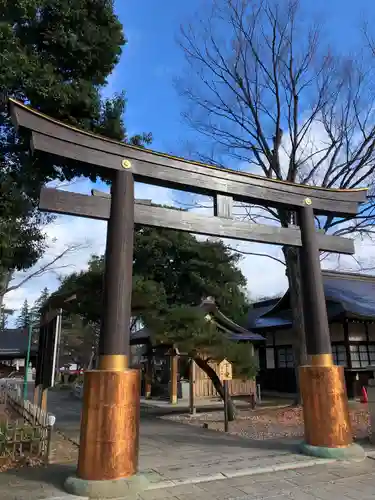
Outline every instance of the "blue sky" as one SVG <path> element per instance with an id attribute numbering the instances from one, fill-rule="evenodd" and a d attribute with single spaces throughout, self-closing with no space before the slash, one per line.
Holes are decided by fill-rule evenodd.
<path id="1" fill-rule="evenodd" d="M 191 132 L 183 122 L 180 115 L 183 102 L 174 89 L 173 78 L 183 75 L 185 67 L 182 52 L 176 41 L 180 25 L 186 22 L 207 3 L 207 0 L 190 0 L 186 2 L 171 0 L 145 0 L 141 2 L 134 0 L 116 0 L 115 5 L 116 11 L 123 25 L 128 44 L 124 48 L 121 60 L 109 82 L 108 92 L 125 90 L 128 100 L 126 122 L 130 132 L 151 131 L 154 137 L 153 149 L 184 155 L 186 135 L 192 136 Z M 375 3 L 368 0 L 313 0 L 301 0 L 306 13 L 321 20 L 325 25 L 329 42 L 338 47 L 345 53 L 349 53 L 360 39 L 359 33 L 364 19 L 375 19 Z"/>
<path id="2" fill-rule="evenodd" d="M 154 139 L 152 146 L 154 150 L 163 151 L 183 156 L 187 153 L 186 142 L 195 136 L 182 121 L 181 114 L 184 103 L 175 91 L 173 79 L 183 75 L 186 70 L 183 55 L 176 41 L 180 25 L 188 22 L 196 12 L 201 12 L 211 0 L 190 0 L 186 2 L 171 0 L 156 1 L 116 0 L 116 11 L 123 25 L 128 42 L 124 48 L 120 63 L 110 77 L 105 92 L 107 96 L 125 90 L 128 102 L 125 120 L 129 133 L 152 132 Z M 368 0 L 313 0 L 301 0 L 307 17 L 315 17 L 325 24 L 327 41 L 344 54 L 348 54 L 361 45 L 360 29 L 365 19 L 375 19 L 375 3 Z M 91 253 L 100 253 L 104 251 L 106 227 L 103 222 L 60 216 L 48 230 L 50 241 L 56 239 L 45 259 L 49 259 L 67 245 L 88 239 L 88 248 L 72 256 L 70 262 L 64 262 L 66 272 L 83 269 Z M 269 258 L 251 256 L 244 259 L 241 265 L 243 271 L 248 280 L 250 294 L 255 297 L 282 293 L 286 287 L 285 267 Z M 31 304 L 46 285 L 52 291 L 59 285 L 56 272 L 31 281 L 25 286 L 6 296 L 5 302 L 10 307 L 19 308 L 26 296 Z M 137 185 L 135 197 L 150 198 L 159 203 L 172 203 L 177 195 L 166 190 Z M 257 244 L 251 244 L 251 252 L 270 253 L 280 256 L 281 249 Z M 89 192 L 89 183 L 80 181 L 66 190 Z M 365 255 L 370 251 L 363 249 Z M 249 244 L 245 249 L 250 250 Z"/>

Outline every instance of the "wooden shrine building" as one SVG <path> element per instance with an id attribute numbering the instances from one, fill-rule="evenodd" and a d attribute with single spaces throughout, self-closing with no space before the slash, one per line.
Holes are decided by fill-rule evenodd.
<path id="1" fill-rule="evenodd" d="M 373 378 L 375 367 L 375 276 L 370 276 L 329 271 L 323 271 L 324 288 L 329 324 L 334 363 L 344 367 L 345 378 L 348 396 L 352 398 L 360 395 L 361 387 L 368 384 L 368 378 Z M 259 362 L 260 368 L 258 380 L 264 390 L 292 393 L 296 392 L 296 384 L 293 349 L 294 337 L 289 292 L 288 290 L 283 297 L 255 303 L 249 313 L 247 328 L 262 334 L 266 339 L 266 345 L 259 348 Z"/>
<path id="2" fill-rule="evenodd" d="M 176 402 L 178 398 L 184 398 L 188 396 L 183 389 L 184 384 L 188 385 L 191 375 L 192 366 L 187 355 L 174 351 L 170 346 L 160 345 L 152 346 L 152 332 L 147 328 L 143 328 L 131 333 L 131 340 L 134 364 L 143 366 L 144 371 L 152 370 L 150 377 L 153 381 L 151 388 L 142 387 L 142 395 L 149 397 L 155 395 L 159 396 L 160 392 L 155 391 L 153 384 L 159 380 L 159 387 L 164 383 L 165 388 L 164 396 L 169 398 L 171 402 Z M 219 331 L 235 342 L 244 342 L 244 348 L 251 349 L 257 358 L 260 345 L 265 344 L 265 338 L 258 333 L 252 332 L 237 324 L 223 314 L 217 306 L 213 298 L 209 297 L 201 302 L 200 308 L 207 319 L 214 322 Z M 211 398 L 217 396 L 213 383 L 202 369 L 194 365 L 194 396 L 198 398 Z M 231 396 L 248 396 L 256 393 L 256 381 L 252 379 L 234 379 L 228 382 L 229 392 Z M 220 360 L 209 364 L 217 373 Z"/>

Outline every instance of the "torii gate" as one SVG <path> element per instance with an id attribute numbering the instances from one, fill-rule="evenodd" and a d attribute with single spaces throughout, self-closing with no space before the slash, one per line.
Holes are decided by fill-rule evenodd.
<path id="1" fill-rule="evenodd" d="M 333 365 L 329 330 L 318 250 L 354 254 L 354 244 L 351 240 L 319 233 L 315 230 L 314 216 L 323 214 L 338 217 L 354 217 L 360 204 L 366 202 L 366 189 L 344 190 L 327 189 L 289 183 L 206 165 L 132 146 L 83 131 L 55 120 L 14 100 L 10 100 L 10 112 L 15 125 L 29 130 L 31 150 L 50 154 L 110 170 L 112 174 L 111 198 L 92 196 L 42 188 L 39 208 L 44 211 L 108 220 L 105 272 L 104 302 L 99 351 L 99 370 L 85 372 L 80 448 L 77 475 L 66 480 L 66 487 L 71 493 L 102 498 L 120 497 L 126 491 L 139 491 L 138 459 L 139 409 L 139 372 L 128 368 L 130 314 L 134 223 L 234 239 L 300 247 L 302 260 L 303 293 L 307 350 L 311 364 L 300 368 L 300 380 L 304 411 L 305 433 L 304 452 L 320 456 L 349 456 L 353 448 L 345 386 L 342 367 Z M 134 198 L 134 181 L 213 196 L 215 216 L 211 217 L 138 203 Z M 281 228 L 234 220 L 232 214 L 233 200 L 296 211 L 300 227 Z"/>

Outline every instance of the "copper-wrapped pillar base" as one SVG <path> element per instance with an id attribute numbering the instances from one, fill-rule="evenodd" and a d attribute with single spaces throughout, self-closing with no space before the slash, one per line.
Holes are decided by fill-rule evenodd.
<path id="1" fill-rule="evenodd" d="M 104 499 L 115 498 L 132 499 L 137 498 L 150 485 L 147 477 L 137 474 L 138 464 L 140 377 L 138 370 L 128 369 L 122 370 L 110 369 L 110 366 L 121 367 L 124 363 L 109 363 L 107 358 L 105 369 L 85 372 L 83 405 L 81 421 L 80 447 L 77 474 L 67 478 L 64 485 L 67 492 L 80 497 L 99 498 Z"/>
<path id="2" fill-rule="evenodd" d="M 136 474 L 138 466 L 140 377 L 138 370 L 129 369 L 125 371 L 109 371 L 99 370 L 86 372 L 84 382 L 84 396 L 81 423 L 80 446 L 77 475 L 80 479 L 91 480 L 112 480 L 129 477 Z"/>
<path id="3" fill-rule="evenodd" d="M 330 448 L 347 447 L 351 445 L 353 441 L 343 372 L 343 368 L 338 366 L 333 365 L 331 366 L 304 366 L 300 367 L 300 387 L 303 404 L 303 408 L 305 435 L 305 442 L 310 445 Z"/>

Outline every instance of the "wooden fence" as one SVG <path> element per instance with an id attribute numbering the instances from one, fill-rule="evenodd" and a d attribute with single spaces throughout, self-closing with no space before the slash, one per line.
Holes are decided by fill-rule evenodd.
<path id="1" fill-rule="evenodd" d="M 47 464 L 49 460 L 52 434 L 53 427 L 55 422 L 55 417 L 51 414 L 44 411 L 29 401 L 22 398 L 20 387 L 13 384 L 11 386 L 5 385 L 0 386 L 0 405 L 4 413 L 13 413 L 21 418 L 9 418 L 0 423 L 0 458 L 5 458 L 9 457 L 15 459 L 25 456 L 32 458 L 37 458 L 42 460 Z"/>
<path id="2" fill-rule="evenodd" d="M 196 365 L 195 370 L 195 397 L 201 398 L 208 397 L 218 397 L 217 393 L 211 381 L 204 371 Z M 250 396 L 250 394 L 256 394 L 256 384 L 255 380 L 250 380 L 232 379 L 228 384 L 229 394 L 232 396 Z M 210 365 L 218 374 L 219 370 L 218 369 L 219 363 L 210 363 Z"/>

